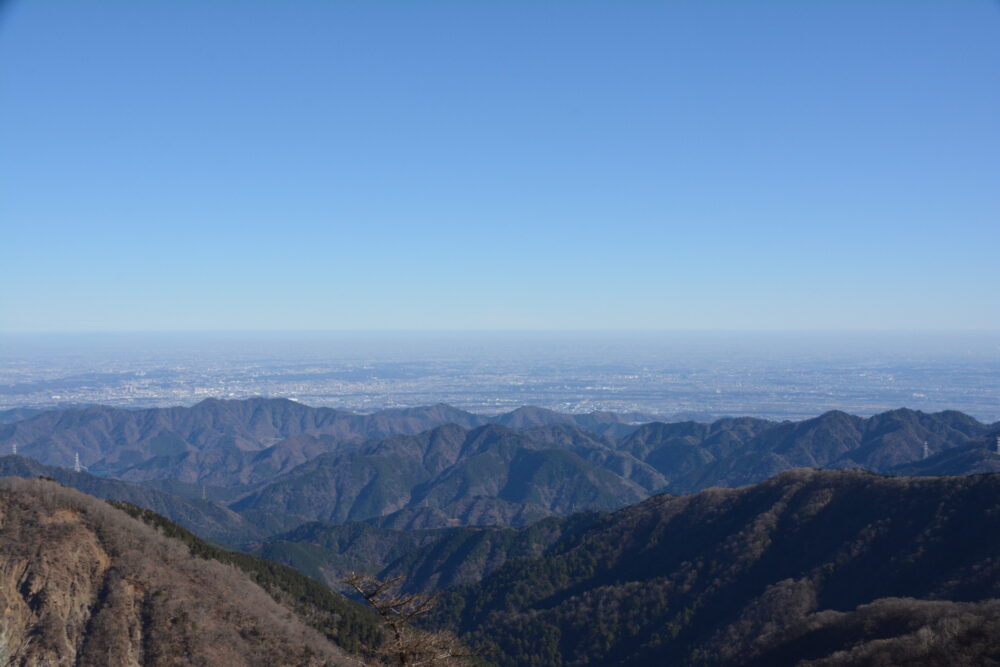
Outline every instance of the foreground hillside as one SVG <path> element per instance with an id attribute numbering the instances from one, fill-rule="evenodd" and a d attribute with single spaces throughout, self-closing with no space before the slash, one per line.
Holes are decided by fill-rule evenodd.
<path id="1" fill-rule="evenodd" d="M 261 554 L 290 562 L 315 577 L 335 585 L 348 569 L 407 579 L 406 590 L 443 593 L 431 628 L 455 631 L 497 665 L 795 665 L 1000 664 L 1000 474 L 953 477 L 885 477 L 865 472 L 797 469 L 742 489 L 710 489 L 684 496 L 661 495 L 611 513 L 594 512 L 550 518 L 519 529 L 501 527 L 398 530 L 365 523 L 305 525 L 260 546 Z M 0 664 L 159 665 L 173 664 L 292 665 L 356 664 L 380 645 L 384 634 L 373 614 L 282 565 L 212 547 L 164 518 L 126 503 L 108 504 L 47 480 L 3 478 L 0 487 Z"/>
<path id="2" fill-rule="evenodd" d="M 460 631 L 501 665 L 666 664 L 867 664 L 998 664 L 1000 655 L 1000 475 L 941 478 L 888 478 L 857 471 L 794 470 L 745 489 L 712 489 L 681 497 L 660 496 L 613 513 L 551 545 L 541 557 L 513 559 L 478 583 L 457 588 L 445 598 L 440 621 Z"/>
<path id="3" fill-rule="evenodd" d="M 162 533 L 110 505 L 50 481 L 0 478 L 0 605 L 5 610 L 0 622 L 0 663 L 12 665 L 326 665 L 355 664 L 346 654 L 253 582 L 244 572 L 211 559 L 195 558 L 183 542 L 165 537 Z"/>

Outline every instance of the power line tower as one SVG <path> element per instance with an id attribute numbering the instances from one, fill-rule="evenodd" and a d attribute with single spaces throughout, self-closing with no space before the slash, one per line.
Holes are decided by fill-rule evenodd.
<path id="1" fill-rule="evenodd" d="M 12 455 L 16 456 L 17 454 L 17 445 L 16 443 L 12 443 Z"/>
<path id="2" fill-rule="evenodd" d="M 86 468 L 81 464 L 78 452 L 75 453 L 75 458 L 73 470 L 78 473 L 83 471 Z"/>
<path id="3" fill-rule="evenodd" d="M 929 457 L 930 453 L 929 447 L 927 441 L 924 441 L 923 444 L 922 453 L 922 457 L 923 459 L 927 459 Z"/>
<path id="4" fill-rule="evenodd" d="M 997 435 L 996 438 L 995 448 L 995 452 L 1000 455 L 1000 435 Z"/>

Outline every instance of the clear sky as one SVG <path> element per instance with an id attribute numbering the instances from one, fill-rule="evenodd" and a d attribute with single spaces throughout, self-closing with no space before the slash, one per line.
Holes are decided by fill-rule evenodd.
<path id="1" fill-rule="evenodd" d="M 310 329 L 1000 329 L 1000 3 L 990 1 L 585 2 L 384 2 L 20 1 L 6 4 L 0 19 L 0 331 Z"/>

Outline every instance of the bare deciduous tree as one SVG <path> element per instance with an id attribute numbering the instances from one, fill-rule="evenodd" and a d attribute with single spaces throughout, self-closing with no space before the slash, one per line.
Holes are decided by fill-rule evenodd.
<path id="1" fill-rule="evenodd" d="M 374 608 L 389 629 L 389 640 L 380 650 L 392 664 L 409 667 L 428 665 L 446 666 L 470 664 L 473 657 L 454 635 L 445 631 L 426 631 L 416 629 L 413 625 L 418 619 L 432 611 L 438 596 L 400 592 L 401 576 L 385 581 L 369 575 L 352 573 L 342 581 L 350 586 Z"/>

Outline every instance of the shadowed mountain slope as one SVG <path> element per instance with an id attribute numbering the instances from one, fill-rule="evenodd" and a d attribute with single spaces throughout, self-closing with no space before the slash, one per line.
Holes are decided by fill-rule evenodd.
<path id="1" fill-rule="evenodd" d="M 924 413 L 907 409 L 899 409 L 865 418 L 834 411 L 800 422 L 775 423 L 749 419 L 726 419 L 707 425 L 693 423 L 645 425 L 621 442 L 620 447 L 645 461 L 671 479 L 665 489 L 675 493 L 685 493 L 713 486 L 734 487 L 758 482 L 782 471 L 798 467 L 835 468 L 860 468 L 885 473 L 894 467 L 921 459 L 925 442 L 932 454 L 967 444 L 985 436 L 990 427 L 958 412 Z"/>
<path id="2" fill-rule="evenodd" d="M 432 528 L 459 525 L 524 525 L 549 515 L 566 515 L 580 510 L 612 510 L 662 491 L 681 494 L 712 486 L 732 487 L 754 483 L 794 467 L 864 468 L 886 473 L 923 457 L 924 442 L 931 452 L 946 452 L 980 442 L 990 428 L 960 413 L 927 414 L 908 410 L 898 410 L 865 419 L 834 411 L 806 421 L 778 423 L 746 418 L 720 420 L 714 423 L 644 424 L 619 441 L 565 424 L 532 426 L 517 430 L 489 424 L 469 431 L 451 424 L 422 434 L 369 441 L 337 453 L 321 455 L 264 485 L 230 506 L 267 531 L 278 532 L 308 521 L 339 522 L 376 519 L 381 527 L 404 529 Z"/>
<path id="3" fill-rule="evenodd" d="M 375 575 L 382 580 L 403 577 L 405 591 L 432 592 L 446 587 L 476 582 L 511 559 L 540 556 L 554 544 L 591 525 L 602 515 L 596 512 L 585 512 L 562 518 L 550 517 L 521 529 L 470 526 L 427 530 L 392 530 L 365 523 L 349 523 L 338 525 L 319 523 L 305 524 L 288 533 L 276 536 L 261 545 L 255 552 L 265 558 L 288 564 L 336 589 L 347 572 L 357 571 Z"/>
<path id="4" fill-rule="evenodd" d="M 478 583 L 457 589 L 446 598 L 441 619 L 492 651 L 492 658 L 502 665 L 620 664 L 795 664 L 803 659 L 864 664 L 864 656 L 878 655 L 878 641 L 885 640 L 892 654 L 925 661 L 936 651 L 975 652 L 974 664 L 1000 656 L 1000 642 L 987 633 L 998 629 L 995 598 L 1000 597 L 1000 476 L 925 478 L 888 478 L 858 471 L 793 470 L 754 486 L 738 489 L 710 489 L 684 497 L 657 497 L 607 516 L 548 549 L 543 557 L 510 561 Z"/>
<path id="5" fill-rule="evenodd" d="M 888 472 L 893 475 L 912 476 L 963 475 L 990 473 L 1000 473 L 1000 455 L 997 451 L 996 434 L 991 434 L 985 438 L 970 444 L 948 449 L 938 454 L 919 460 L 890 468 Z"/>
<path id="6" fill-rule="evenodd" d="M 611 509 L 640 500 L 654 489 L 639 482 L 659 484 L 658 475 L 636 460 L 618 465 L 623 475 L 603 467 L 604 461 L 622 459 L 609 444 L 571 427 L 533 429 L 517 431 L 493 424 L 468 431 L 456 425 L 446 425 L 416 436 L 401 436 L 367 443 L 342 453 L 322 455 L 231 505 L 233 509 L 257 521 L 283 516 L 287 526 L 312 520 L 335 523 L 381 517 L 398 512 L 396 525 L 431 527 L 470 522 L 496 524 L 526 523 L 553 513 L 565 514 L 584 509 Z"/>

